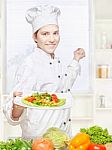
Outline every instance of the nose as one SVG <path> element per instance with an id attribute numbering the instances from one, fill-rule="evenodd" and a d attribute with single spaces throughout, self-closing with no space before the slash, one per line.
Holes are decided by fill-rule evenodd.
<path id="1" fill-rule="evenodd" d="M 49 40 L 50 42 L 54 42 L 55 40 L 55 39 L 54 35 L 49 35 Z"/>

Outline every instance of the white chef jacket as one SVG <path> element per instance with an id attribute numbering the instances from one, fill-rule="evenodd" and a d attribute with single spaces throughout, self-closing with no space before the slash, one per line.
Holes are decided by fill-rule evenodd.
<path id="1" fill-rule="evenodd" d="M 63 68 L 62 63 L 60 59 L 56 57 L 53 60 L 50 55 L 45 53 L 45 52 L 38 48 L 35 48 L 34 52 L 26 58 L 23 64 L 21 65 L 16 74 L 16 85 L 13 90 L 14 91 L 22 91 L 23 93 L 26 91 L 30 91 L 51 92 L 59 92 L 63 93 L 69 91 L 70 91 L 71 88 L 76 78 L 80 71 L 80 67 L 79 63 L 75 60 L 72 60 L 71 64 L 70 64 L 64 72 Z M 7 119 L 10 124 L 15 125 L 20 124 L 22 131 L 22 137 L 28 139 L 30 139 L 42 136 L 46 131 L 48 128 L 53 127 L 57 127 L 63 130 L 69 134 L 71 129 L 70 127 L 71 123 L 70 112 L 71 111 L 70 107 L 68 108 L 61 109 L 57 110 L 42 110 L 35 108 L 26 108 L 21 116 L 18 121 L 15 121 L 11 119 L 12 107 L 13 103 L 12 102 L 13 98 L 11 95 L 13 94 L 10 94 L 9 98 L 8 96 L 8 101 L 5 105 L 4 109 L 4 113 Z"/>

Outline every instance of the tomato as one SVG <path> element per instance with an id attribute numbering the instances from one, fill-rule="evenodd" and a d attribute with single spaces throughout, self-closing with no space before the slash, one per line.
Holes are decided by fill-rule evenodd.
<path id="1" fill-rule="evenodd" d="M 56 102 L 57 103 L 58 102 L 58 98 L 56 94 L 52 94 L 51 97 L 52 97 L 52 101 Z"/>
<path id="2" fill-rule="evenodd" d="M 50 140 L 46 139 L 38 138 L 39 139 L 35 139 L 32 144 L 32 150 L 54 150 L 54 146 L 52 142 Z"/>
<path id="3" fill-rule="evenodd" d="M 36 101 L 35 97 L 28 97 L 26 100 L 29 102 L 33 102 L 35 99 Z"/>
<path id="4" fill-rule="evenodd" d="M 106 150 L 106 147 L 104 145 L 100 144 L 91 143 L 88 148 L 87 150 Z"/>
<path id="5" fill-rule="evenodd" d="M 56 94 L 52 94 L 51 96 L 57 98 L 57 95 Z"/>

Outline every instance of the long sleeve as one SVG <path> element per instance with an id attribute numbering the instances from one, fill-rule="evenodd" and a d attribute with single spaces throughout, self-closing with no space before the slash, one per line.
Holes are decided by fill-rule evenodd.
<path id="1" fill-rule="evenodd" d="M 23 120 L 24 116 L 24 113 L 22 114 L 18 121 L 14 121 L 11 116 L 12 116 L 12 108 L 13 102 L 12 104 L 13 100 L 12 94 L 11 93 L 7 99 L 7 101 L 3 108 L 3 112 L 9 124 L 13 125 L 17 125 L 21 123 L 20 122 Z"/>
<path id="2" fill-rule="evenodd" d="M 21 67 L 18 71 L 15 77 L 16 82 L 16 86 L 15 86 L 7 99 L 7 101 L 3 109 L 3 111 L 6 117 L 8 122 L 10 123 L 8 124 L 16 125 L 18 124 L 23 120 L 25 111 L 26 111 L 25 108 L 23 114 L 21 116 L 18 121 L 13 121 L 11 117 L 12 116 L 12 112 L 13 98 L 13 92 L 15 91 L 19 91 L 25 93 L 23 92 L 32 90 L 33 84 L 34 86 L 35 77 L 33 75 L 32 68 L 31 70 L 30 66 L 24 64 L 24 65 L 21 66 Z"/>
<path id="3" fill-rule="evenodd" d="M 65 92 L 70 91 L 70 90 L 72 87 L 78 75 L 79 74 L 80 74 L 81 69 L 80 65 L 76 60 L 72 60 L 72 62 L 68 66 L 66 70 L 62 76 L 61 78 L 57 89 L 56 92 Z"/>

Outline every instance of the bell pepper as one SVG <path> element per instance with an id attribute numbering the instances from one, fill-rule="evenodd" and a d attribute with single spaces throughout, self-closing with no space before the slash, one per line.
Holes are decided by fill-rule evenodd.
<path id="1" fill-rule="evenodd" d="M 106 150 L 106 147 L 105 146 L 101 144 L 91 143 L 88 148 L 87 150 Z"/>
<path id="2" fill-rule="evenodd" d="M 89 148 L 90 142 L 90 138 L 88 134 L 84 133 L 79 133 L 71 139 L 68 146 L 68 150 L 87 150 L 88 146 Z"/>

